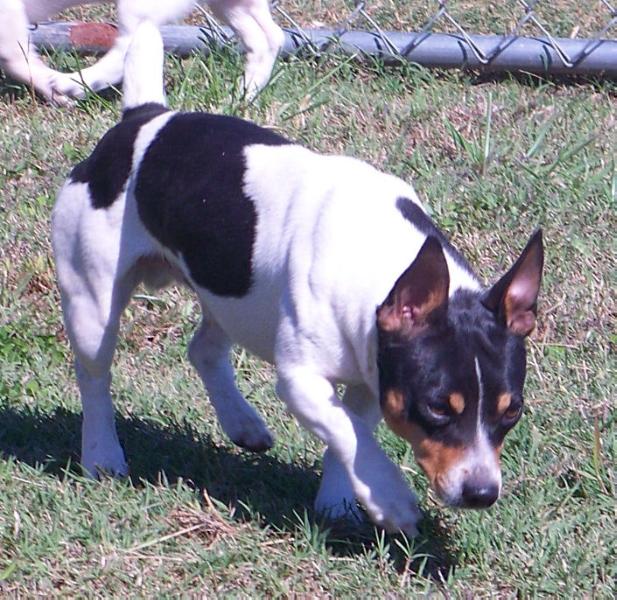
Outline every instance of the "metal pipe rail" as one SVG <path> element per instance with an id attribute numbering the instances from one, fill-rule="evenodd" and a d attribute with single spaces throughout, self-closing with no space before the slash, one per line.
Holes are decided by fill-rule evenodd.
<path id="1" fill-rule="evenodd" d="M 304 52 L 317 55 L 337 50 L 343 54 L 353 56 L 360 60 L 370 57 L 378 58 L 388 64 L 393 65 L 406 61 L 432 68 L 450 68 L 472 69 L 484 72 L 525 72 L 543 75 L 575 75 L 596 76 L 611 79 L 617 78 L 617 39 L 577 39 L 545 37 L 528 37 L 508 35 L 473 35 L 465 32 L 453 33 L 374 31 L 287 28 L 282 55 L 300 54 Z M 32 39 L 35 44 L 48 50 L 76 51 L 82 53 L 101 53 L 109 48 L 115 36 L 115 29 L 109 25 L 59 22 L 40 23 L 32 32 Z M 166 51 L 186 56 L 194 51 L 207 52 L 212 48 L 235 43 L 231 30 L 210 21 L 205 27 L 189 26 L 161 26 Z"/>

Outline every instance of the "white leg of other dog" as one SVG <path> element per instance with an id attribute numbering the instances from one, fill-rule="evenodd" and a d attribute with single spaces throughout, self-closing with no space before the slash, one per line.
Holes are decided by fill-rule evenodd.
<path id="1" fill-rule="evenodd" d="M 122 81 L 124 60 L 133 31 L 126 33 L 121 31 L 116 39 L 112 48 L 95 64 L 82 70 L 71 73 L 66 73 L 53 72 L 52 81 L 53 94 L 78 99 L 84 97 L 89 90 L 96 92 L 118 84 Z"/>
<path id="2" fill-rule="evenodd" d="M 67 76 L 59 73 L 54 83 L 59 92 L 68 96 L 79 98 L 83 97 L 88 90 L 98 91 L 120 83 L 123 78 L 125 56 L 132 38 L 140 24 L 147 21 L 152 23 L 158 27 L 171 19 L 183 16 L 190 8 L 190 3 L 186 0 L 179 2 L 165 2 L 153 0 L 118 0 L 117 4 L 118 24 L 118 34 L 113 46 L 101 59 L 91 66 Z"/>
<path id="3" fill-rule="evenodd" d="M 276 59 L 284 41 L 284 35 L 281 29 L 274 21 L 271 14 L 268 0 L 214 0 L 209 3 L 215 15 L 226 21 L 236 34 L 246 50 L 246 62 L 244 80 L 244 85 L 247 97 L 252 98 L 266 85 L 270 77 Z"/>
<path id="4" fill-rule="evenodd" d="M 372 435 L 372 428 L 362 419 L 357 416 L 338 399 L 333 386 L 327 379 L 304 366 L 284 364 L 277 362 L 278 377 L 277 392 L 297 419 L 306 427 L 326 443 L 330 452 L 336 457 L 336 462 L 328 457 L 326 469 L 333 469 L 333 473 L 327 476 L 327 486 L 333 486 L 331 479 L 339 468 L 337 460 L 347 474 L 355 497 L 360 501 L 374 522 L 392 532 L 403 531 L 409 535 L 417 535 L 417 524 L 421 517 L 415 497 L 404 481 L 398 468 L 389 460 Z M 343 497 L 337 502 L 331 493 L 334 488 L 324 490 L 322 498 L 328 497 L 329 504 L 344 504 L 349 501 L 349 493 L 343 485 Z"/>
<path id="5" fill-rule="evenodd" d="M 56 72 L 45 65 L 30 41 L 29 28 L 29 23 L 23 3 L 19 0 L 1 0 L 0 5 L 0 66 L 12 77 L 31 86 L 34 90 L 51 102 L 60 105 L 70 105 L 72 101 L 55 87 L 55 82 L 58 77 L 62 78 L 62 74 Z"/>
<path id="6" fill-rule="evenodd" d="M 231 344 L 228 338 L 218 325 L 205 318 L 189 344 L 189 359 L 199 374 L 208 393 L 210 401 L 214 407 L 220 424 L 227 436 L 238 446 L 257 452 L 269 449 L 273 443 L 273 438 L 260 416 L 241 394 L 235 385 L 233 369 L 229 359 Z"/>

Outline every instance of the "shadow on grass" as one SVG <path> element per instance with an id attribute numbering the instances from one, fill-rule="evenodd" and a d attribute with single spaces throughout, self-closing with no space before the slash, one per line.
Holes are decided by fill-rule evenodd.
<path id="1" fill-rule="evenodd" d="M 338 557 L 352 557 L 356 555 L 365 554 L 377 560 L 382 560 L 385 554 L 398 573 L 413 576 L 420 575 L 443 584 L 458 566 L 457 555 L 451 535 L 435 516 L 426 514 L 419 526 L 419 535 L 411 540 L 402 535 L 389 535 L 375 528 L 368 520 L 361 525 L 340 523 L 333 524 L 323 523 L 328 532 L 326 545 L 331 553 Z"/>
<path id="2" fill-rule="evenodd" d="M 181 481 L 194 488 L 201 498 L 203 489 L 212 497 L 235 508 L 239 519 L 251 519 L 258 513 L 263 523 L 283 531 L 294 531 L 298 525 L 298 515 L 305 513 L 314 518 L 310 507 L 317 491 L 319 477 L 314 468 L 286 463 L 268 454 L 252 454 L 228 447 L 216 445 L 209 436 L 199 432 L 188 422 L 173 423 L 162 425 L 152 420 L 116 414 L 118 433 L 130 463 L 132 484 L 138 489 L 144 482 L 174 484 Z M 68 464 L 71 471 L 80 473 L 79 457 L 81 414 L 60 408 L 51 413 L 25 408 L 18 410 L 5 406 L 0 408 L 0 458 L 11 458 L 36 468 L 42 465 L 46 474 L 64 478 Z M 397 570 L 423 574 L 442 582 L 455 565 L 448 537 L 434 518 L 429 516 L 423 521 L 419 538 L 413 544 L 412 552 L 406 552 L 396 540 L 406 540 L 388 535 L 389 556 Z M 343 556 L 377 553 L 378 535 L 370 524 L 349 526 L 325 524 L 323 528 L 327 546 L 334 555 Z"/>

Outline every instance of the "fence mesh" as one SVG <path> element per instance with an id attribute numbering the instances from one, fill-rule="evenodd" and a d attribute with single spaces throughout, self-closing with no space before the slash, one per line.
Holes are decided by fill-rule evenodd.
<path id="1" fill-rule="evenodd" d="M 356 2 L 349 14 L 333 28 L 332 33 L 316 42 L 313 34 L 299 23 L 285 8 L 283 2 L 275 1 L 272 7 L 298 50 L 304 50 L 316 54 L 323 53 L 342 40 L 344 35 L 358 29 L 371 34 L 381 53 L 404 60 L 409 58 L 413 51 L 430 42 L 433 34 L 455 34 L 458 40 L 480 65 L 489 66 L 497 61 L 512 45 L 519 38 L 533 39 L 551 47 L 563 68 L 573 70 L 595 52 L 609 53 L 602 62 L 610 67 L 613 63 L 617 69 L 617 43 L 614 39 L 617 26 L 617 9 L 607 0 L 580 3 L 563 19 L 563 3 L 550 2 L 546 0 L 521 0 L 499 3 L 497 10 L 494 3 L 475 2 L 472 11 L 468 3 L 439 1 L 426 3 L 427 11 L 416 11 L 416 16 L 420 18 L 415 27 L 413 37 L 402 48 L 399 40 L 393 41 L 393 32 L 385 32 L 372 15 L 369 3 Z M 510 26 L 506 30 L 490 32 L 497 38 L 487 45 L 474 28 L 477 23 L 478 12 L 484 10 L 500 13 L 491 15 L 494 24 L 509 22 Z M 564 24 L 571 24 L 569 30 L 564 30 Z M 583 41 L 573 45 L 570 40 Z M 545 62 L 548 71 L 549 64 Z"/>

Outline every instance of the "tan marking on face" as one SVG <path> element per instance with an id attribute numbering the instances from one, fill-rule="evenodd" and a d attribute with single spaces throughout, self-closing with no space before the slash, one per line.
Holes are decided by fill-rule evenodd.
<path id="1" fill-rule="evenodd" d="M 494 455 L 495 459 L 495 463 L 501 468 L 500 463 L 501 454 L 503 449 L 504 444 L 503 440 L 499 445 L 493 448 Z"/>
<path id="2" fill-rule="evenodd" d="M 404 409 L 405 407 L 404 395 L 401 390 L 391 389 L 384 394 L 384 400 L 382 404 L 382 411 L 386 420 L 390 417 L 398 420 L 403 418 Z"/>
<path id="3" fill-rule="evenodd" d="M 512 399 L 511 394 L 507 393 L 503 393 L 498 396 L 497 403 L 497 412 L 499 415 L 503 415 L 509 407 L 511 403 Z"/>
<path id="4" fill-rule="evenodd" d="M 430 439 L 419 426 L 408 421 L 405 417 L 404 411 L 405 405 L 402 391 L 393 389 L 386 392 L 382 404 L 382 411 L 386 422 L 392 431 L 409 442 L 413 449 L 416 461 L 425 472 L 431 485 L 439 495 L 443 495 L 443 482 L 447 480 L 448 474 L 456 465 L 464 459 L 466 448 L 448 446 Z"/>
<path id="5" fill-rule="evenodd" d="M 415 432 L 414 431 L 413 441 L 410 440 L 414 453 L 416 461 L 425 472 L 431 485 L 441 497 L 444 492 L 444 482 L 448 480 L 448 475 L 453 468 L 464 459 L 466 451 L 465 447 L 456 447 L 448 446 L 430 439 L 418 426 L 414 426 Z"/>
<path id="6" fill-rule="evenodd" d="M 465 401 L 463 395 L 457 392 L 455 392 L 449 395 L 449 403 L 451 407 L 457 414 L 461 414 L 464 410 L 465 406 Z"/>

